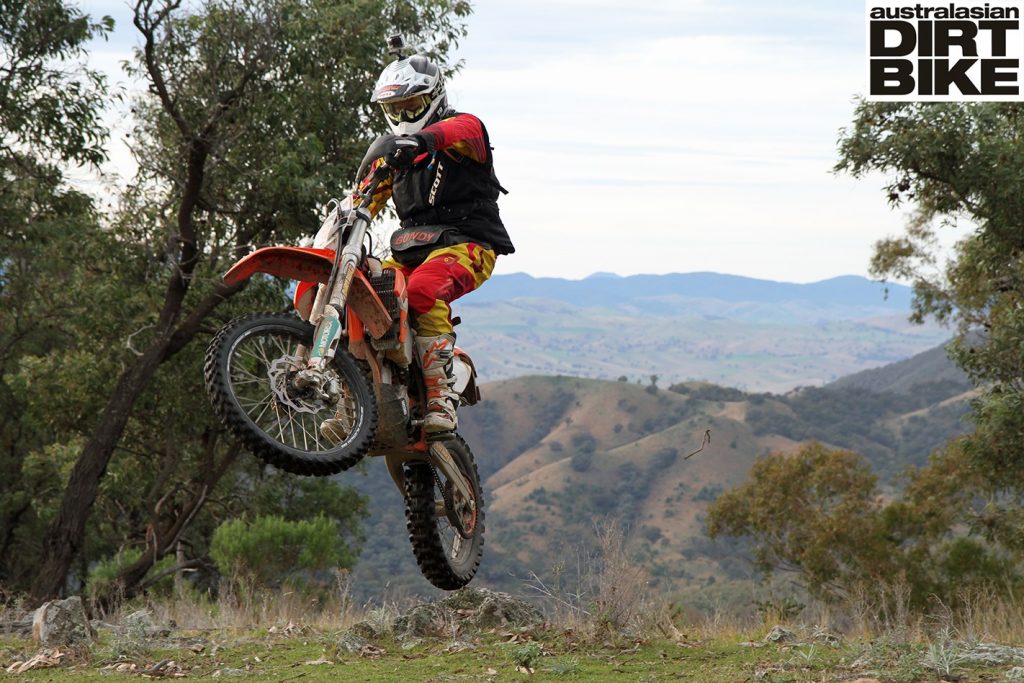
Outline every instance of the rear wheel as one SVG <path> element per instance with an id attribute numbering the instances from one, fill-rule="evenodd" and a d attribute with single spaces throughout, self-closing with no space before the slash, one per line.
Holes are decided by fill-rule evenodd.
<path id="1" fill-rule="evenodd" d="M 444 443 L 458 465 L 465 482 L 472 493 L 472 500 L 465 499 L 440 468 L 424 462 L 410 462 L 405 464 L 405 493 L 407 526 L 414 555 L 423 575 L 436 587 L 446 590 L 455 590 L 468 584 L 475 575 L 482 557 L 484 538 L 484 507 L 479 477 L 472 453 L 462 437 L 455 436 Z"/>
<path id="2" fill-rule="evenodd" d="M 302 366 L 297 347 L 312 345 L 313 326 L 292 316 L 280 314 L 256 314 L 234 320 L 219 331 L 208 348 L 204 368 L 207 389 L 218 417 L 253 454 L 276 467 L 295 474 L 324 476 L 342 471 L 355 465 L 369 449 L 376 425 L 377 412 L 370 382 L 363 367 L 343 347 L 339 347 L 326 375 L 337 382 L 338 394 L 333 400 L 319 398 L 309 391 L 298 391 L 291 381 Z M 324 420 L 331 420 L 331 430 L 321 430 Z"/>

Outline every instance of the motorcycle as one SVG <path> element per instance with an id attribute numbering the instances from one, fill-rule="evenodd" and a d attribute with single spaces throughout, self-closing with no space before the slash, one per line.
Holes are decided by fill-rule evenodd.
<path id="1" fill-rule="evenodd" d="M 470 447 L 458 433 L 427 434 L 423 427 L 427 396 L 415 352 L 404 276 L 368 255 L 371 198 L 379 185 L 394 171 L 384 155 L 387 135 L 370 146 L 357 175 L 360 182 L 347 212 L 333 199 L 320 234 L 336 233 L 336 248 L 276 246 L 261 248 L 236 262 L 222 278 L 230 285 L 262 273 L 298 281 L 293 304 L 300 317 L 290 314 L 256 313 L 237 318 L 219 330 L 208 347 L 204 367 L 205 384 L 216 414 L 230 432 L 256 456 L 281 470 L 300 475 L 328 476 L 349 469 L 367 455 L 383 459 L 396 486 L 404 497 L 408 533 L 415 558 L 425 578 L 444 591 L 461 588 L 473 578 L 481 561 L 484 541 L 484 505 L 479 477 Z M 480 399 L 473 362 L 465 352 L 456 347 L 454 361 L 455 386 L 461 405 L 472 405 Z M 367 172 L 376 158 L 382 160 L 372 172 Z"/>

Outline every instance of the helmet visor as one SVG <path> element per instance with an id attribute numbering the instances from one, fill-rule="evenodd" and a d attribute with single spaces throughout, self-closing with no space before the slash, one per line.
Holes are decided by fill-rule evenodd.
<path id="1" fill-rule="evenodd" d="M 402 99 L 379 102 L 387 118 L 394 123 L 409 122 L 415 122 L 426 113 L 430 106 L 433 98 L 425 94 Z"/>

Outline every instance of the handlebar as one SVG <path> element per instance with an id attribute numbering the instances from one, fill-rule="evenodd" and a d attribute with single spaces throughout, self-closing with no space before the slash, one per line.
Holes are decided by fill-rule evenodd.
<path id="1" fill-rule="evenodd" d="M 368 180 L 369 182 L 365 190 L 361 191 L 357 190 L 357 194 L 353 197 L 353 208 L 364 206 L 369 202 L 379 186 L 384 180 L 392 174 L 394 170 L 388 163 L 385 158 L 379 167 L 374 170 L 372 174 L 365 176 L 359 183 L 360 185 Z"/>

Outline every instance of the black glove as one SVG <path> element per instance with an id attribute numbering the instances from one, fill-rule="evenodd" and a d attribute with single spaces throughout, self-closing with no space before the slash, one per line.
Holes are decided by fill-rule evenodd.
<path id="1" fill-rule="evenodd" d="M 417 157 L 426 150 L 426 146 L 422 140 L 416 136 L 403 136 L 392 138 L 389 145 L 392 149 L 385 156 L 388 165 L 399 170 L 409 168 Z"/>

